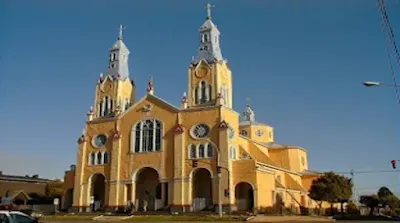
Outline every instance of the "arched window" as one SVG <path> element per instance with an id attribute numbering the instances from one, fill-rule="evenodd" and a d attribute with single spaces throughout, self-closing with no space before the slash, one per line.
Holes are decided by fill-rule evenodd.
<path id="1" fill-rule="evenodd" d="M 103 155 L 103 164 L 108 164 L 109 160 L 109 156 L 108 152 L 104 152 Z"/>
<path id="2" fill-rule="evenodd" d="M 148 119 L 139 122 L 135 125 L 132 132 L 132 136 L 134 148 L 133 151 L 138 152 L 136 153 L 143 152 L 150 152 L 161 151 L 162 129 L 162 125 L 161 121 L 154 119 Z"/>
<path id="3" fill-rule="evenodd" d="M 202 144 L 200 144 L 199 147 L 199 158 L 204 158 L 205 156 L 205 146 Z"/>
<path id="4" fill-rule="evenodd" d="M 96 159 L 97 157 L 96 162 L 97 165 L 102 164 L 103 158 L 102 160 L 103 156 L 102 158 L 102 153 L 101 152 L 97 152 Z"/>
<path id="5" fill-rule="evenodd" d="M 212 86 L 210 85 L 209 84 L 207 89 L 208 93 L 207 91 L 208 97 L 208 101 L 212 100 L 211 99 L 212 93 Z"/>
<path id="6" fill-rule="evenodd" d="M 195 100 L 195 104 L 199 104 L 200 95 L 199 92 L 200 88 L 198 87 L 197 86 L 194 90 Z"/>
<path id="7" fill-rule="evenodd" d="M 248 136 L 248 132 L 245 130 L 241 130 L 240 133 L 240 135 L 242 135 L 247 137 Z"/>
<path id="8" fill-rule="evenodd" d="M 201 81 L 198 86 L 194 90 L 195 100 L 195 104 L 202 104 L 207 103 L 211 101 L 212 93 L 212 89 L 211 85 L 207 84 L 207 82 L 205 81 Z"/>
<path id="9" fill-rule="evenodd" d="M 197 152 L 196 145 L 192 144 L 190 144 L 188 148 L 189 148 L 189 157 L 190 159 L 194 159 L 197 158 Z"/>
<path id="10" fill-rule="evenodd" d="M 128 98 L 126 98 L 125 101 L 125 110 L 127 110 L 130 106 L 130 102 Z"/>
<path id="11" fill-rule="evenodd" d="M 99 113 L 99 117 L 103 116 L 103 110 L 104 112 L 103 107 L 104 104 L 103 101 L 100 101 L 99 106 L 99 111 L 98 109 Z"/>
<path id="12" fill-rule="evenodd" d="M 207 144 L 207 157 L 213 157 L 213 152 L 214 148 L 212 144 Z"/>
<path id="13" fill-rule="evenodd" d="M 236 147 L 232 146 L 231 145 L 229 152 L 230 159 L 235 160 L 236 160 Z"/>
<path id="14" fill-rule="evenodd" d="M 89 165 L 95 165 L 96 157 L 94 153 L 90 153 L 89 158 Z"/>
<path id="15" fill-rule="evenodd" d="M 209 41 L 209 38 L 207 37 L 209 37 L 207 33 L 205 34 L 204 35 L 204 41 L 207 42 Z"/>
<path id="16" fill-rule="evenodd" d="M 201 103 L 206 103 L 207 101 L 206 96 L 207 88 L 206 90 L 206 85 L 205 81 L 202 81 L 200 86 L 201 90 Z"/>
<path id="17" fill-rule="evenodd" d="M 109 104 L 110 102 L 110 110 L 109 111 L 110 113 L 113 112 L 113 100 L 110 99 Z"/>
<path id="18" fill-rule="evenodd" d="M 108 115 L 109 109 L 109 103 L 107 95 L 104 99 L 104 111 L 103 115 L 105 116 Z"/>

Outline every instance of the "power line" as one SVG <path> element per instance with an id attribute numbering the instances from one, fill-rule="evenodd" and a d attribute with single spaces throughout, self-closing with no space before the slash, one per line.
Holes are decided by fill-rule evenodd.
<path id="1" fill-rule="evenodd" d="M 364 174 L 381 173 L 400 173 L 400 170 L 367 170 L 365 171 L 353 171 L 353 174 Z M 352 172 L 351 170 L 347 172 L 336 172 L 334 173 L 343 174 L 350 174 L 351 176 Z"/>
<path id="2" fill-rule="evenodd" d="M 394 52 L 396 57 L 399 64 L 400 66 L 400 54 L 398 49 L 397 46 L 392 27 L 391 27 L 384 3 L 384 0 L 377 0 L 378 2 L 378 7 L 381 17 L 382 30 L 385 38 L 385 45 L 390 67 L 391 77 L 394 86 L 396 97 L 397 103 L 400 104 L 400 94 L 397 85 L 396 77 L 394 67 L 392 62 L 392 58 L 390 46 L 391 46 Z"/>
<path id="3" fill-rule="evenodd" d="M 384 2 L 384 0 L 378 0 L 378 7 L 380 11 L 381 17 L 384 27 L 383 27 L 386 32 L 385 34 L 386 34 L 394 51 L 396 57 L 399 64 L 400 66 L 400 55 L 399 50 L 397 46 L 396 41 L 393 30 L 392 26 L 391 26 L 389 18 L 387 14 L 386 8 Z"/>

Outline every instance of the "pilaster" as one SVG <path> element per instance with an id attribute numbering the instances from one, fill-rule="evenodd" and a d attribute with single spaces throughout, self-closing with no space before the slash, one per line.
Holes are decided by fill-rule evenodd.
<path id="1" fill-rule="evenodd" d="M 80 209 L 80 207 L 85 206 L 88 204 L 84 204 L 84 189 L 83 184 L 85 175 L 84 172 L 87 160 L 87 146 L 88 140 L 84 132 L 81 135 L 78 140 L 77 159 L 74 183 L 73 202 L 73 207 L 75 207 L 75 209 Z"/>
<path id="2" fill-rule="evenodd" d="M 175 151 L 174 156 L 174 170 L 173 195 L 173 206 L 171 211 L 183 211 L 186 199 L 185 198 L 186 196 L 185 189 L 187 186 L 184 180 L 185 176 L 185 161 L 186 157 L 185 150 L 186 152 L 185 145 L 185 138 L 184 133 L 185 129 L 180 123 L 180 115 L 178 112 L 178 123 L 176 127 L 175 126 L 174 147 Z"/>
<path id="3" fill-rule="evenodd" d="M 113 134 L 112 137 L 113 142 L 112 143 L 111 154 L 110 171 L 109 186 L 110 184 L 109 195 L 109 199 L 108 206 L 112 206 L 114 207 L 122 205 L 121 203 L 120 205 L 120 198 L 122 190 L 121 190 L 119 182 L 120 182 L 121 157 L 121 136 L 119 132 L 118 124 L 117 120 L 115 124 L 115 129 Z"/>
<path id="4" fill-rule="evenodd" d="M 232 171 L 229 158 L 229 142 L 228 133 L 229 125 L 225 120 L 221 120 L 220 124 L 219 125 L 219 146 L 220 158 L 221 174 L 220 172 L 221 180 L 219 181 L 221 184 L 220 191 L 217 191 L 222 194 L 222 204 L 225 206 L 230 206 L 235 203 L 234 202 L 234 198 L 232 200 L 232 196 L 234 197 L 234 191 L 232 194 L 232 181 L 233 183 L 232 175 Z M 226 192 L 230 192 L 227 195 Z M 221 116 L 222 118 L 222 113 Z"/>

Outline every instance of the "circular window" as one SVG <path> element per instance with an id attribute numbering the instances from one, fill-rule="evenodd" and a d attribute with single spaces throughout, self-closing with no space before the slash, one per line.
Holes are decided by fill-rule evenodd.
<path id="1" fill-rule="evenodd" d="M 229 139 L 232 140 L 234 138 L 235 134 L 235 130 L 230 126 L 229 125 L 229 129 L 228 132 L 229 130 L 228 135 Z"/>
<path id="2" fill-rule="evenodd" d="M 256 135 L 260 137 L 261 136 L 265 133 L 260 129 L 259 128 L 256 132 Z"/>
<path id="3" fill-rule="evenodd" d="M 196 138 L 203 138 L 207 137 L 210 133 L 210 127 L 208 125 L 204 124 L 201 124 L 197 125 L 193 127 L 191 132 L 193 137 Z"/>
<path id="4" fill-rule="evenodd" d="M 107 141 L 107 136 L 103 134 L 99 134 L 101 135 L 96 135 L 98 136 L 94 137 L 93 141 L 93 145 L 96 147 L 101 147 L 105 145 Z"/>

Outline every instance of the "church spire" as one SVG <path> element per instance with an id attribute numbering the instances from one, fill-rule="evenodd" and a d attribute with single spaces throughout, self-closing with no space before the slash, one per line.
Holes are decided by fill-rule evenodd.
<path id="1" fill-rule="evenodd" d="M 198 60 L 204 59 L 209 62 L 219 61 L 223 60 L 223 59 L 219 43 L 219 39 L 220 33 L 216 25 L 212 22 L 211 18 L 211 11 L 212 5 L 208 3 L 206 7 L 207 11 L 207 18 L 206 20 L 200 28 L 199 30 L 200 34 L 200 42 L 198 56 Z"/>
<path id="2" fill-rule="evenodd" d="M 129 58 L 130 51 L 122 40 L 123 38 L 123 30 L 126 28 L 122 25 L 120 25 L 119 28 L 119 34 L 117 40 L 114 44 L 110 49 L 109 65 L 108 68 L 107 75 L 110 75 L 114 77 L 118 77 L 122 79 L 125 79 L 129 77 L 128 56 Z"/>

